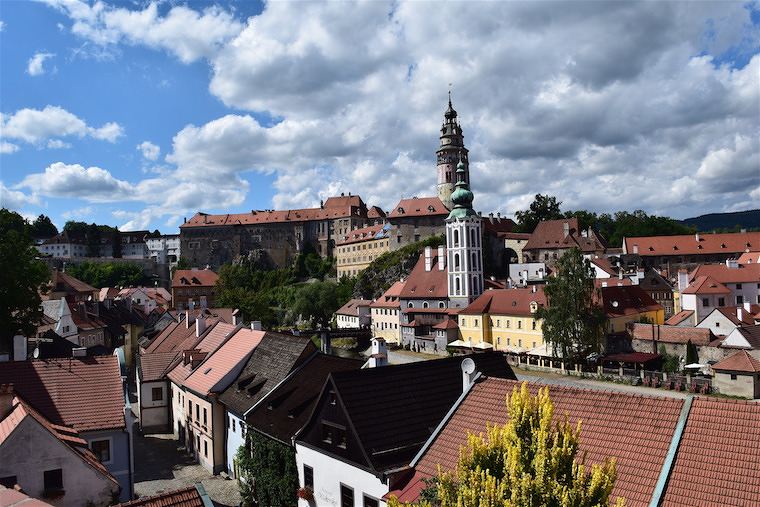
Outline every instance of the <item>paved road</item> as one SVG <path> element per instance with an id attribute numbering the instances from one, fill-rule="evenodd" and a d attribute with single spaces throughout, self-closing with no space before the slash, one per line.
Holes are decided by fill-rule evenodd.
<path id="1" fill-rule="evenodd" d="M 198 482 L 202 483 L 209 496 L 217 507 L 230 507 L 239 505 L 240 497 L 236 481 L 224 479 L 220 476 L 214 476 L 197 463 L 185 452 L 177 450 L 178 441 L 171 439 L 171 435 L 143 435 L 136 429 L 134 434 L 135 456 L 135 493 L 139 496 L 148 496 L 193 485 Z"/>

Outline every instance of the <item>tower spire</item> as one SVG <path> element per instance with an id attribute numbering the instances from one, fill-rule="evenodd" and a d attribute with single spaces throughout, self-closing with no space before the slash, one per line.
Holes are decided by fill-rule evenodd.
<path id="1" fill-rule="evenodd" d="M 457 112 L 453 107 L 451 96 L 451 82 L 449 84 L 447 108 L 444 114 L 444 120 L 441 128 L 440 145 L 437 151 L 437 166 L 438 176 L 437 191 L 439 197 L 448 210 L 453 209 L 451 197 L 457 179 L 455 166 L 460 161 L 464 163 L 465 169 L 464 180 L 469 183 L 468 159 L 467 150 L 464 146 L 464 142 L 462 130 L 457 118 Z"/>

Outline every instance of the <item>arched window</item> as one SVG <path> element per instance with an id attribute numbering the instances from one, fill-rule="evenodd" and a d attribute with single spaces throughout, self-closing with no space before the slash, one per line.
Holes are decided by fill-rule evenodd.
<path id="1" fill-rule="evenodd" d="M 427 301 L 423 302 L 423 303 L 422 307 L 426 309 L 430 306 L 429 305 Z"/>
<path id="2" fill-rule="evenodd" d="M 470 235 L 471 243 L 470 241 L 471 246 L 475 246 L 476 244 L 476 239 L 475 230 L 474 228 L 470 230 Z"/>
<path id="3" fill-rule="evenodd" d="M 476 253 L 473 252 L 471 256 L 472 263 L 471 265 L 471 269 L 476 270 L 478 269 L 476 258 Z"/>
<path id="4" fill-rule="evenodd" d="M 460 277 L 456 277 L 455 280 L 455 291 L 456 295 L 459 295 L 461 292 L 461 284 Z"/>
<path id="5" fill-rule="evenodd" d="M 458 253 L 455 253 L 454 256 L 454 270 L 459 270 L 460 268 L 460 257 Z"/>
<path id="6" fill-rule="evenodd" d="M 438 307 L 442 309 L 445 308 L 445 303 L 442 301 L 441 300 L 438 304 Z"/>
<path id="7" fill-rule="evenodd" d="M 414 308 L 413 302 L 409 302 L 408 304 L 408 308 Z"/>
<path id="8" fill-rule="evenodd" d="M 456 228 L 453 232 L 453 245 L 454 247 L 458 247 L 459 245 L 459 232 Z"/>

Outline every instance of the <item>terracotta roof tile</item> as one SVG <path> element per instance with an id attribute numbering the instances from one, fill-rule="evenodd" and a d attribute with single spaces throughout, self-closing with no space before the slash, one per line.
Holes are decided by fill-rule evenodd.
<path id="1" fill-rule="evenodd" d="M 350 300 L 335 312 L 335 313 L 340 315 L 359 316 L 359 312 L 361 307 L 369 307 L 372 301 L 363 299 L 350 299 Z"/>
<path id="2" fill-rule="evenodd" d="M 645 340 L 649 341 L 656 340 L 662 343 L 685 344 L 690 340 L 696 346 L 708 346 L 715 338 L 711 330 L 704 328 L 680 327 L 659 325 L 640 323 L 634 323 L 627 329 L 632 339 Z"/>
<path id="3" fill-rule="evenodd" d="M 630 254 L 634 253 L 634 246 L 638 246 L 638 255 L 643 256 L 682 255 L 709 254 L 722 254 L 741 253 L 750 250 L 756 250 L 760 242 L 760 232 L 741 233 L 698 234 L 699 242 L 696 235 L 655 236 L 639 237 L 624 237 L 624 244 L 626 252 Z"/>
<path id="4" fill-rule="evenodd" d="M 755 373 L 760 372 L 760 361 L 756 359 L 746 351 L 742 350 L 720 361 L 711 367 L 715 370 L 730 371 Z"/>
<path id="5" fill-rule="evenodd" d="M 0 506 L 5 507 L 52 507 L 52 504 L 47 503 L 35 498 L 30 497 L 23 493 L 14 489 L 10 489 L 0 485 Z"/>
<path id="6" fill-rule="evenodd" d="M 118 504 L 114 507 L 202 507 L 206 506 L 201 495 L 196 486 L 192 486 L 141 498 Z"/>
<path id="7" fill-rule="evenodd" d="M 579 248 L 582 252 L 589 253 L 606 249 L 606 243 L 592 230 L 588 237 L 583 237 L 579 227 L 577 218 L 567 218 L 569 219 L 549 220 L 539 222 L 522 250 L 551 249 L 567 249 L 575 247 Z M 564 229 L 566 223 L 568 226 L 569 235 L 565 236 Z"/>
<path id="8" fill-rule="evenodd" d="M 739 264 L 756 264 L 760 263 L 760 251 L 756 251 L 752 252 L 746 252 L 740 255 L 736 262 Z"/>
<path id="9" fill-rule="evenodd" d="M 388 308 L 400 308 L 400 303 L 399 298 L 406 282 L 402 280 L 403 281 L 397 281 L 378 298 L 370 304 L 371 307 Z"/>
<path id="10" fill-rule="evenodd" d="M 201 353 L 210 354 L 217 350 L 224 342 L 235 330 L 236 326 L 222 322 L 215 322 L 209 327 L 200 338 L 191 335 L 186 342 L 180 345 L 175 352 L 177 359 L 180 359 L 184 350 L 197 350 Z M 168 379 L 179 385 L 192 373 L 192 362 L 185 363 L 181 360 L 174 360 L 171 366 L 171 369 L 166 372 Z"/>
<path id="11" fill-rule="evenodd" d="M 760 505 L 760 474 L 758 468 L 760 457 L 760 403 L 735 400 L 725 400 L 698 396 L 693 402 L 663 500 L 663 505 L 670 507 L 713 506 L 741 506 Z"/>
<path id="12" fill-rule="evenodd" d="M 752 348 L 756 349 L 760 349 L 760 325 L 754 325 L 750 326 L 745 326 L 737 328 L 737 330 L 744 338 L 748 342 Z"/>
<path id="13" fill-rule="evenodd" d="M 409 217 L 434 216 L 448 216 L 449 211 L 438 197 L 412 197 L 414 198 L 401 199 L 387 217 L 391 219 Z"/>
<path id="14" fill-rule="evenodd" d="M 721 283 L 709 276 L 699 276 L 694 278 L 690 285 L 683 290 L 681 294 L 731 294 L 731 290 Z"/>
<path id="15" fill-rule="evenodd" d="M 641 396 L 609 391 L 587 390 L 571 387 L 550 386 L 550 393 L 556 416 L 568 415 L 571 424 L 582 421 L 580 452 L 586 454 L 586 464 L 599 463 L 609 457 L 616 457 L 618 477 L 612 497 L 623 496 L 628 506 L 643 506 L 648 505 L 671 441 L 683 403 L 681 399 Z M 507 420 L 506 398 L 519 383 L 515 381 L 491 378 L 475 385 L 416 466 L 417 472 L 426 477 L 436 476 L 439 463 L 446 470 L 453 471 L 459 457 L 460 448 L 465 445 L 468 432 L 484 432 L 487 423 L 502 424 Z M 529 384 L 530 389 L 534 394 L 541 385 Z M 411 483 L 407 487 L 418 493 L 419 487 Z M 404 495 L 404 500 L 413 500 L 412 495 Z"/>
<path id="16" fill-rule="evenodd" d="M 447 282 L 448 271 L 445 265 L 443 270 L 438 269 L 438 250 L 433 248 L 432 255 L 432 266 L 430 271 L 425 271 L 425 253 L 420 254 L 419 260 L 415 265 L 400 292 L 400 297 L 407 299 L 444 298 L 448 298 L 448 280 Z"/>
<path id="17" fill-rule="evenodd" d="M 532 288 L 517 288 L 486 291 L 468 306 L 460 311 L 459 314 L 464 315 L 481 315 L 486 313 L 494 315 L 532 315 L 531 308 L 531 303 L 534 302 L 540 306 L 544 306 L 548 303 L 542 287 L 534 285 L 535 293 Z"/>
<path id="18" fill-rule="evenodd" d="M 179 353 L 176 351 L 171 351 L 167 352 L 157 352 L 142 354 L 139 357 L 139 361 L 140 377 L 142 382 L 148 382 L 160 380 L 165 376 L 169 367 L 177 357 Z"/>
<path id="19" fill-rule="evenodd" d="M 188 270 L 176 270 L 172 278 L 172 288 L 178 288 L 190 286 L 205 287 L 211 287 L 215 285 L 219 277 L 215 272 L 209 269 L 192 269 Z"/>
<path id="20" fill-rule="evenodd" d="M 120 428 L 125 428 L 124 409 L 124 395 L 119 364 L 116 356 L 90 356 L 86 357 L 64 358 L 0 363 L 0 384 L 14 384 L 14 390 L 30 405 L 52 423 L 72 427 L 80 432 Z"/>
<path id="21" fill-rule="evenodd" d="M 753 325 L 756 318 L 760 318 L 760 304 L 751 304 L 749 307 L 749 311 L 743 306 L 732 306 L 716 308 L 714 311 L 718 311 L 734 324 L 738 326 Z M 738 310 L 741 309 L 742 319 L 738 319 Z"/>
<path id="22" fill-rule="evenodd" d="M 611 318 L 627 315 L 633 315 L 650 311 L 663 310 L 662 306 L 658 303 L 647 293 L 639 287 L 633 285 L 631 286 L 624 286 L 604 287 L 600 289 L 604 310 L 607 315 Z"/>
<path id="23" fill-rule="evenodd" d="M 689 278 L 692 280 L 702 276 L 707 276 L 722 284 L 731 283 L 756 283 L 760 282 L 760 264 L 738 264 L 739 267 L 731 268 L 724 264 L 704 264 L 697 267 L 689 274 Z"/>
<path id="24" fill-rule="evenodd" d="M 675 314 L 666 320 L 665 324 L 669 326 L 675 326 L 679 324 L 692 317 L 694 313 L 694 310 L 683 310 Z"/>
<path id="25" fill-rule="evenodd" d="M 53 270 L 51 280 L 51 284 L 54 291 L 58 290 L 58 284 L 62 284 L 64 289 L 69 289 L 73 292 L 78 293 L 92 293 L 99 290 L 82 281 L 62 271 L 57 270 Z"/>
<path id="26" fill-rule="evenodd" d="M 337 245 L 344 245 L 357 243 L 379 239 L 388 238 L 389 236 L 388 231 L 390 226 L 386 224 L 380 224 L 352 230 L 343 236 L 337 243 Z"/>

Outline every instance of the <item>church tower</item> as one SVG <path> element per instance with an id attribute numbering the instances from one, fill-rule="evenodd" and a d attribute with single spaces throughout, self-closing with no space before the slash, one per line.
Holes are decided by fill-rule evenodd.
<path id="1" fill-rule="evenodd" d="M 484 277 L 483 272 L 481 234 L 481 217 L 473 210 L 472 205 L 474 197 L 465 178 L 467 175 L 465 162 L 461 159 L 457 165 L 456 174 L 457 181 L 451 197 L 453 208 L 446 220 L 446 232 L 448 264 L 448 295 L 451 308 L 466 307 L 483 292 Z"/>
<path id="2" fill-rule="evenodd" d="M 441 128 L 440 145 L 437 151 L 437 193 L 439 198 L 449 210 L 453 209 L 452 196 L 456 181 L 455 167 L 458 161 L 464 163 L 464 181 L 469 184 L 469 172 L 468 151 L 464 146 L 464 140 L 461 127 L 457 120 L 457 112 L 452 108 L 451 93 L 449 92 L 448 108 L 445 112 L 444 121 Z"/>

